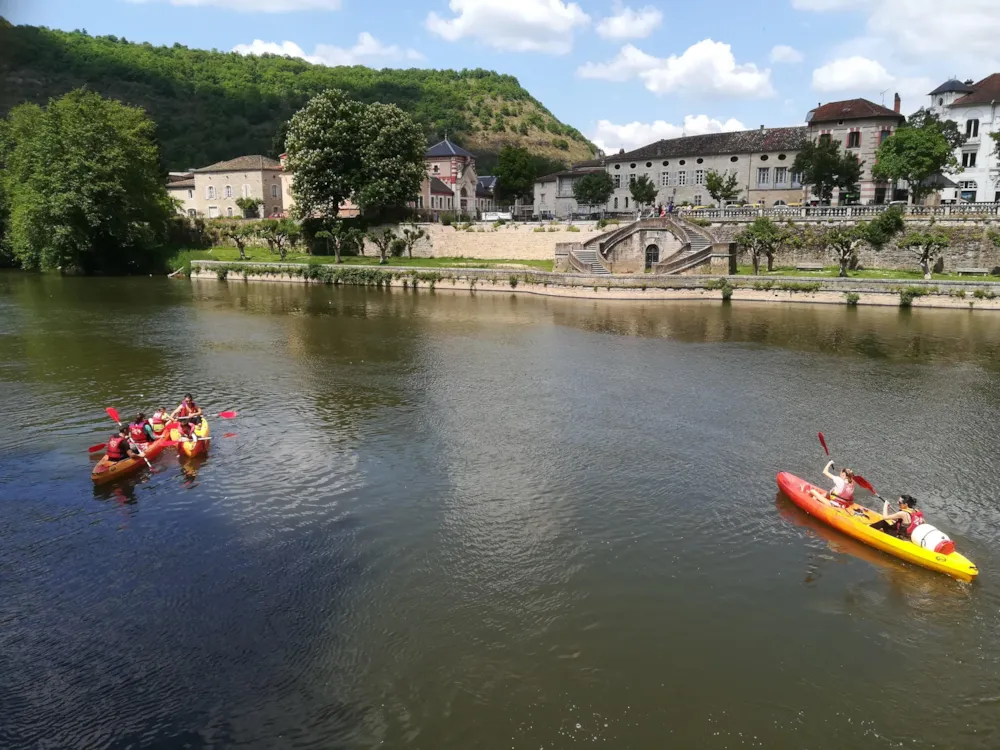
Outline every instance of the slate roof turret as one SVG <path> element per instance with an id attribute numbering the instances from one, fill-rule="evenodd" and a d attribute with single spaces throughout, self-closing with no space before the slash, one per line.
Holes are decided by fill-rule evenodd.
<path id="1" fill-rule="evenodd" d="M 452 142 L 446 137 L 444 140 L 428 148 L 425 153 L 425 157 L 439 157 L 458 156 L 473 159 L 475 158 L 473 154 Z"/>

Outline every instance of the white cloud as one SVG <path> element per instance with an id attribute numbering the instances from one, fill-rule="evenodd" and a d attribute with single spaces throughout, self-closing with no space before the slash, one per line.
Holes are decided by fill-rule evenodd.
<path id="1" fill-rule="evenodd" d="M 567 3 L 562 0 L 450 0 L 449 7 L 456 17 L 445 19 L 431 11 L 425 22 L 427 29 L 449 41 L 456 41 L 463 38 L 473 38 L 497 49 L 518 52 L 540 52 L 557 55 L 567 54 L 572 48 L 574 30 L 590 24 L 590 18 L 575 1 Z"/>
<path id="2" fill-rule="evenodd" d="M 578 75 L 583 78 L 623 81 L 635 77 L 640 79 L 649 91 L 662 95 L 679 92 L 759 98 L 774 95 L 769 69 L 762 70 L 752 63 L 737 64 L 729 44 L 706 39 L 691 46 L 681 55 L 662 59 L 647 54 L 631 45 L 625 45 L 614 59 L 604 63 L 588 63 L 578 68 Z"/>
<path id="3" fill-rule="evenodd" d="M 804 58 L 802 53 L 790 46 L 780 44 L 773 47 L 770 54 L 770 61 L 773 63 L 787 63 L 792 64 L 802 62 Z"/>
<path id="4" fill-rule="evenodd" d="M 893 85 L 895 79 L 878 61 L 859 56 L 835 60 L 813 71 L 812 84 L 815 90 L 823 92 L 864 91 L 880 90 Z"/>
<path id="5" fill-rule="evenodd" d="M 635 122 L 619 125 L 607 120 L 598 121 L 594 130 L 589 139 L 608 154 L 616 153 L 623 148 L 627 151 L 664 139 L 676 138 L 685 135 L 738 131 L 747 129 L 740 121 L 730 118 L 724 122 L 710 118 L 706 115 L 685 116 L 683 125 L 676 125 L 660 120 L 649 123 Z"/>
<path id="6" fill-rule="evenodd" d="M 637 11 L 616 3 L 613 10 L 614 15 L 601 19 L 595 29 L 599 35 L 607 39 L 621 40 L 631 38 L 644 38 L 648 36 L 662 23 L 663 15 L 657 8 L 650 6 L 644 7 Z"/>
<path id="7" fill-rule="evenodd" d="M 127 0 L 131 2 L 139 4 L 150 2 L 161 2 L 166 1 L 175 6 L 216 6 L 240 12 L 255 12 L 278 13 L 294 11 L 321 11 L 338 10 L 341 5 L 341 0 Z"/>
<path id="8" fill-rule="evenodd" d="M 368 32 L 361 32 L 356 43 L 351 49 L 321 44 L 317 45 L 311 55 L 306 54 L 302 48 L 293 42 L 285 41 L 280 43 L 255 40 L 250 44 L 241 44 L 234 47 L 232 51 L 244 55 L 274 54 L 300 58 L 312 63 L 330 66 L 353 65 L 363 65 L 375 68 L 397 63 L 422 61 L 425 57 L 414 49 L 403 49 L 395 45 L 384 45 Z"/>

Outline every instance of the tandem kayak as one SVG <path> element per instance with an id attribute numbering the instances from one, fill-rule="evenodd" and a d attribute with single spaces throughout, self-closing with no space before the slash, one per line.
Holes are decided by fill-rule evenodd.
<path id="1" fill-rule="evenodd" d="M 908 562 L 970 582 L 979 574 L 975 564 L 957 552 L 945 554 L 921 547 L 907 539 L 900 539 L 870 526 L 883 518 L 880 513 L 856 504 L 848 508 L 840 508 L 814 499 L 808 492 L 814 488 L 826 493 L 823 488 L 819 488 L 790 473 L 782 472 L 777 475 L 777 483 L 782 492 L 800 508 L 814 517 L 861 542 Z"/>
<path id="2" fill-rule="evenodd" d="M 95 485 L 109 482 L 139 469 L 148 466 L 142 457 L 126 458 L 119 461 L 113 461 L 105 454 L 92 470 L 91 477 Z M 159 438 L 151 442 L 138 444 L 146 458 L 151 460 L 159 455 L 165 448 L 169 442 L 170 425 L 168 425 Z"/>
<path id="3" fill-rule="evenodd" d="M 199 423 L 194 428 L 194 433 L 198 440 L 184 439 L 179 430 L 179 425 L 172 425 L 170 432 L 170 439 L 173 441 L 178 441 L 177 446 L 180 453 L 185 456 L 191 457 L 199 455 L 203 455 L 207 453 L 210 440 L 210 428 L 207 420 L 203 416 Z"/>

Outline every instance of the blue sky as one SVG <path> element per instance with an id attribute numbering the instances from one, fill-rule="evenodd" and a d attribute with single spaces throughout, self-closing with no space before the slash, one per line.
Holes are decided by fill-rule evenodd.
<path id="1" fill-rule="evenodd" d="M 376 67 L 486 68 L 514 75 L 562 121 L 572 124 L 605 149 L 633 148 L 660 138 L 720 130 L 801 124 L 807 111 L 818 103 L 861 96 L 891 105 L 894 91 L 901 92 L 905 113 L 924 105 L 930 89 L 952 76 L 978 79 L 1000 69 L 1000 0 L 967 0 L 952 5 L 935 0 L 709 0 L 705 2 L 588 0 L 178 0 L 2 0 L 10 21 L 121 36 L 136 41 L 245 52 L 278 51 L 329 64 L 364 64 Z"/>

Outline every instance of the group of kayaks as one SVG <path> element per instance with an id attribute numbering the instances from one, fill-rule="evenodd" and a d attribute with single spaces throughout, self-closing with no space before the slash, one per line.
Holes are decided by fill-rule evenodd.
<path id="1" fill-rule="evenodd" d="M 158 456 L 168 447 L 176 447 L 179 453 L 187 457 L 192 457 L 207 454 L 211 438 L 210 426 L 205 416 L 199 416 L 193 422 L 188 430 L 183 429 L 181 421 L 172 421 L 166 424 L 158 438 L 152 441 L 132 443 L 140 455 L 114 460 L 106 452 L 91 471 L 91 478 L 95 485 L 107 483 L 146 467 L 152 468 L 150 461 Z M 108 409 L 109 414 L 117 421 L 117 413 L 112 409 Z"/>
<path id="2" fill-rule="evenodd" d="M 788 472 L 781 472 L 777 474 L 777 486 L 796 506 L 817 519 L 865 544 L 908 562 L 969 582 L 974 581 L 979 572 L 976 565 L 955 550 L 953 542 L 940 532 L 935 535 L 925 533 L 929 529 L 923 528 L 902 538 L 879 529 L 874 526 L 884 519 L 882 514 L 851 501 L 847 504 L 828 501 L 826 491 Z M 820 441 L 827 447 L 820 432 Z"/>

